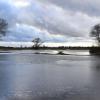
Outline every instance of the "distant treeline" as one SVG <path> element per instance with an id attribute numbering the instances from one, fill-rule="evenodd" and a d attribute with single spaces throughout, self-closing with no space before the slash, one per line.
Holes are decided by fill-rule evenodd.
<path id="1" fill-rule="evenodd" d="M 75 47 L 66 47 L 62 46 L 56 47 L 47 47 L 43 46 L 45 47 L 39 47 L 38 49 L 42 49 L 46 50 L 44 49 L 49 50 L 47 49 L 52 50 L 60 50 L 58 49 L 63 50 L 67 50 L 65 49 L 74 50 L 88 50 L 92 47 L 79 47 L 81 46 Z M 37 49 L 35 48 L 33 47 L 32 49 Z"/>
<path id="2" fill-rule="evenodd" d="M 30 50 L 28 49 L 35 50 L 60 50 L 58 49 L 63 50 L 67 50 L 65 49 L 74 50 L 90 50 L 92 48 L 100 48 L 100 47 L 79 47 L 81 46 L 75 47 L 69 47 L 71 46 L 67 47 L 62 46 L 56 47 L 46 47 L 46 46 L 35 48 L 37 47 L 8 47 L 0 46 L 0 50 Z"/>

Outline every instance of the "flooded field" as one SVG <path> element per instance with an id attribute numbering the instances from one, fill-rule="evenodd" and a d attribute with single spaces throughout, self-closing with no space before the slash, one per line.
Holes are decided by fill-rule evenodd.
<path id="1" fill-rule="evenodd" d="M 33 53 L 37 51 L 11 51 L 7 52 L 1 52 L 0 55 L 0 100 L 100 100 L 100 57 L 98 56 L 91 56 L 87 51 L 83 51 L 78 53 L 78 51 L 75 52 L 70 55 L 51 55 L 39 54 L 35 54 Z M 54 51 L 53 54 L 55 53 Z"/>

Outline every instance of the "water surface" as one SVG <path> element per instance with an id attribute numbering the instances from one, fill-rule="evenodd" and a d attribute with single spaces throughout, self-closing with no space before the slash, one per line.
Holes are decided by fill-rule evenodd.
<path id="1" fill-rule="evenodd" d="M 38 54 L 34 54 L 33 51 L 20 51 L 10 51 L 12 52 L 0 53 L 0 100 L 100 100 L 100 57 L 98 56 L 84 55 L 48 55 Z"/>

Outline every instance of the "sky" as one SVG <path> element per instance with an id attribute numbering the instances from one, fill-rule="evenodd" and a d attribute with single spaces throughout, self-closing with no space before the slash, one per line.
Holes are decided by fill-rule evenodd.
<path id="1" fill-rule="evenodd" d="M 40 38 L 44 41 L 49 42 L 63 42 L 67 41 L 71 42 L 80 41 L 91 41 L 91 37 L 89 36 L 91 28 L 96 24 L 98 24 L 100 21 L 100 1 L 98 0 L 54 0 L 0 0 L 0 18 L 3 18 L 7 20 L 9 26 L 8 28 L 9 32 L 6 33 L 6 36 L 2 37 L 2 40 L 5 41 L 31 41 L 35 38 L 39 37 Z"/>

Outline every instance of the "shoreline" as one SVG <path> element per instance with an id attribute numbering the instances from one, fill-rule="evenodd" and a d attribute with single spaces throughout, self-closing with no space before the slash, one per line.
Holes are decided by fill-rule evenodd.
<path id="1" fill-rule="evenodd" d="M 60 55 L 64 56 L 69 55 L 74 55 L 85 56 L 89 56 L 90 55 L 89 50 L 0 50 L 0 54 L 31 54 L 44 55 Z"/>

